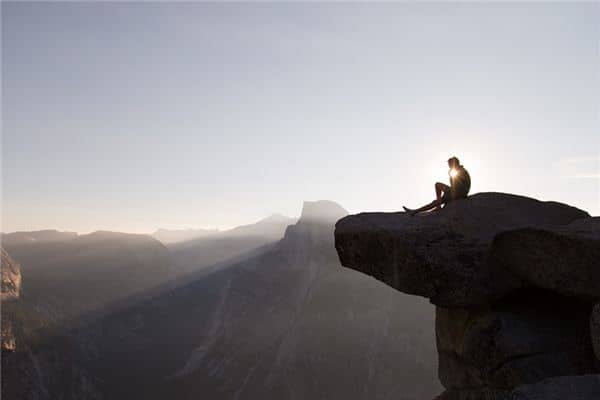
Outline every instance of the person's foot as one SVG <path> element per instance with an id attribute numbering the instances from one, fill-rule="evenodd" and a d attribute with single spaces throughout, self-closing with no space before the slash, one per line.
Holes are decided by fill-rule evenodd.
<path id="1" fill-rule="evenodd" d="M 416 214 L 416 210 L 410 209 L 404 206 L 403 207 L 404 211 L 410 215 L 410 216 L 414 216 Z"/>

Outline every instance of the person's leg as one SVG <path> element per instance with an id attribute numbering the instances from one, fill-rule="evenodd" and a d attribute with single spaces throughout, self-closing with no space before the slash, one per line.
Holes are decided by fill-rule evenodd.
<path id="1" fill-rule="evenodd" d="M 430 203 L 417 209 L 410 209 L 406 207 L 403 207 L 406 212 L 412 215 L 422 212 L 427 211 L 434 209 L 439 210 L 446 200 L 444 197 L 451 191 L 449 186 L 439 182 L 434 185 L 436 193 L 436 199 Z"/>
<path id="2" fill-rule="evenodd" d="M 404 207 L 405 210 L 413 215 L 422 212 L 427 211 L 441 207 L 442 203 L 442 199 L 436 199 L 430 203 L 417 209 L 411 210 Z"/>
<path id="3" fill-rule="evenodd" d="M 450 193 L 451 188 L 449 186 L 439 182 L 438 181 L 435 185 L 436 195 L 436 200 L 439 202 L 434 207 L 436 211 L 442 210 L 441 209 L 444 202 L 444 198 L 448 196 Z"/>
<path id="4" fill-rule="evenodd" d="M 443 193 L 449 192 L 450 188 L 448 185 L 438 182 L 436 182 L 435 185 L 436 199 L 439 200 L 441 199 Z"/>

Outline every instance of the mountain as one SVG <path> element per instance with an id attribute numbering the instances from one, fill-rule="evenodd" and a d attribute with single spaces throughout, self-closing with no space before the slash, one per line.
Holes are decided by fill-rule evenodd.
<path id="1" fill-rule="evenodd" d="M 207 267 L 219 264 L 230 264 L 248 257 L 254 253 L 259 253 L 282 238 L 287 227 L 291 224 L 295 223 L 295 219 L 276 214 L 272 215 L 253 224 L 239 226 L 229 230 L 223 231 L 210 235 L 176 243 L 167 243 L 170 253 L 174 271 L 179 276 L 184 276 Z"/>
<path id="2" fill-rule="evenodd" d="M 345 209 L 335 202 L 326 200 L 321 200 L 310 202 L 311 201 L 304 202 L 301 214 L 300 220 L 305 224 L 310 222 L 314 222 L 319 224 L 326 223 L 334 223 L 341 218 L 347 215 L 348 213 Z"/>
<path id="3" fill-rule="evenodd" d="M 159 229 L 150 235 L 162 243 L 166 245 L 182 242 L 214 235 L 219 233 L 219 229 L 187 229 L 177 230 L 163 229 Z"/>
<path id="4" fill-rule="evenodd" d="M 75 399 L 96 399 L 93 377 L 86 375 L 77 355 L 77 346 L 83 344 L 73 339 L 69 332 L 74 328 L 147 297 L 170 281 L 168 250 L 159 242 L 149 236 L 100 231 L 86 235 L 62 234 L 55 231 L 46 231 L 41 234 L 34 232 L 16 235 L 8 234 L 9 240 L 3 244 L 11 255 L 19 261 L 24 284 L 19 298 L 2 304 L 3 327 L 10 326 L 15 345 L 10 354 L 2 354 L 2 398 L 13 399 L 53 399 L 64 396 Z"/>
<path id="5" fill-rule="evenodd" d="M 420 399 L 438 392 L 433 331 L 433 307 L 425 301 L 404 295 L 358 273 L 341 268 L 333 246 L 333 222 L 347 212 L 337 205 L 335 214 L 318 207 L 322 204 L 328 207 L 333 203 L 305 202 L 301 220 L 287 228 L 284 237 L 268 249 L 232 265 L 215 268 L 198 279 L 79 328 L 69 334 L 77 349 L 75 359 L 102 398 L 117 399 L 139 398 L 160 399 L 169 396 L 180 399 L 210 398 L 215 399 L 244 399 L 267 398 L 290 399 L 320 398 L 378 399 L 391 398 Z"/>
<path id="6" fill-rule="evenodd" d="M 23 278 L 26 283 L 23 296 L 19 303 L 21 307 L 30 307 L 44 314 L 47 321 L 57 321 L 76 317 L 94 311 L 102 311 L 118 301 L 123 301 L 139 293 L 145 292 L 170 280 L 169 256 L 167 248 L 151 236 L 102 231 L 84 235 L 63 234 L 53 231 L 50 241 L 46 232 L 42 234 L 32 232 L 22 235 L 5 235 L 11 238 L 3 243 L 6 249 L 20 264 Z"/>
<path id="7" fill-rule="evenodd" d="M 286 227 L 291 224 L 295 223 L 296 219 L 277 214 L 273 214 L 255 223 L 236 227 L 223 231 L 216 229 L 185 229 L 179 230 L 159 229 L 151 235 L 164 244 L 169 246 L 192 241 L 196 239 L 217 238 L 248 237 L 261 237 L 276 240 L 281 239 Z"/>
<path id="8" fill-rule="evenodd" d="M 373 280 L 341 268 L 333 244 L 333 223 L 348 213 L 333 201 L 305 202 L 300 220 L 286 230 L 285 236 L 271 251 L 235 267 L 223 290 L 206 338 L 189 354 L 186 361 L 172 374 L 168 390 L 179 390 L 183 398 L 194 398 L 208 391 L 213 398 L 253 399 L 258 398 L 303 399 L 309 398 L 328 399 L 367 399 L 390 398 L 421 399 L 436 392 L 438 388 L 435 377 L 434 338 L 426 329 L 433 328 L 433 309 L 427 302 L 400 295 Z M 390 334 L 397 330 L 401 335 Z"/>
<path id="9" fill-rule="evenodd" d="M 41 230 L 39 231 L 24 231 L 8 233 L 2 233 L 1 239 L 4 246 L 9 246 L 13 248 L 20 245 L 25 245 L 33 243 L 44 243 L 59 242 L 76 238 L 78 233 L 65 231 L 49 230 Z"/>
<path id="10" fill-rule="evenodd" d="M 333 243 L 334 222 L 348 213 L 334 202 L 304 202 L 302 217 L 294 224 L 288 225 L 281 239 L 245 253 L 232 264 L 222 263 L 206 268 L 206 272 L 136 299 L 122 307 L 48 333 L 44 332 L 39 345 L 30 345 L 27 352 L 18 352 L 7 361 L 28 372 L 29 383 L 25 386 L 12 374 L 1 381 L 6 399 L 25 397 L 76 399 L 162 399 L 169 397 L 180 399 L 307 399 L 424 399 L 440 391 L 436 370 L 433 307 L 424 300 L 405 295 L 357 272 L 341 268 Z"/>
<path id="11" fill-rule="evenodd" d="M 296 219 L 281 215 L 282 214 L 273 214 L 255 223 L 236 227 L 230 230 L 222 232 L 221 236 L 226 237 L 252 237 L 252 236 L 268 238 L 278 240 L 282 238 L 288 225 L 295 224 Z"/>

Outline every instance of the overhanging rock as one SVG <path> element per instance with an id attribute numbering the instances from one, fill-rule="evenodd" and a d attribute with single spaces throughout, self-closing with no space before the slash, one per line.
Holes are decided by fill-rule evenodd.
<path id="1" fill-rule="evenodd" d="M 434 304 L 444 307 L 474 307 L 487 305 L 515 290 L 528 284 L 523 274 L 515 274 L 513 270 L 499 266 L 491 257 L 492 242 L 499 233 L 525 228 L 552 229 L 569 224 L 578 219 L 589 218 L 589 214 L 576 208 L 556 202 L 543 202 L 525 197 L 500 193 L 480 193 L 463 200 L 451 203 L 441 211 L 414 216 L 403 213 L 365 213 L 347 216 L 336 223 L 335 244 L 342 265 L 370 275 L 403 292 L 428 297 Z"/>

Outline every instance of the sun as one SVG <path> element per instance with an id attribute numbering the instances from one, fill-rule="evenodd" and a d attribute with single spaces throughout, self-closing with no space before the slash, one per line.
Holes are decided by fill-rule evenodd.
<path id="1" fill-rule="evenodd" d="M 450 177 L 454 178 L 455 177 L 458 175 L 458 171 L 455 169 L 451 169 L 450 172 Z"/>

